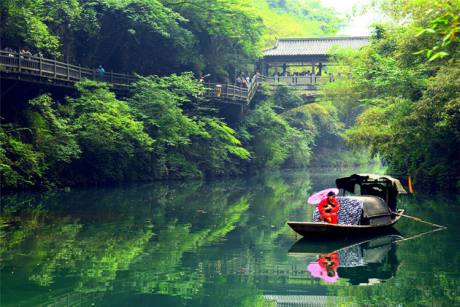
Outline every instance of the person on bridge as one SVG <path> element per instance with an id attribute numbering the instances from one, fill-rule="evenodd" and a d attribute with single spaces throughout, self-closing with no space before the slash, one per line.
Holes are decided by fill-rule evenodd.
<path id="1" fill-rule="evenodd" d="M 105 73 L 105 69 L 100 65 L 99 66 L 96 70 L 97 75 L 101 78 L 104 77 Z"/>
<path id="2" fill-rule="evenodd" d="M 238 77 L 237 75 L 236 81 L 236 85 L 239 87 L 243 86 L 243 80 L 240 75 Z"/>
<path id="3" fill-rule="evenodd" d="M 245 88 L 248 88 L 248 83 L 247 78 L 243 73 L 241 76 L 241 86 Z"/>
<path id="4" fill-rule="evenodd" d="M 205 79 L 206 78 L 212 75 L 210 74 L 205 74 L 207 75 L 200 74 L 199 81 L 200 83 L 204 83 Z"/>

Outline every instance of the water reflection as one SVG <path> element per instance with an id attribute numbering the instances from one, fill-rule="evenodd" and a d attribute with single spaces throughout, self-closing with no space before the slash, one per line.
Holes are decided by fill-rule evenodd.
<path id="1" fill-rule="evenodd" d="M 309 193 L 309 181 L 284 175 L 277 175 L 246 180 L 234 180 L 212 183 L 195 182 L 183 183 L 153 184 L 114 189 L 98 189 L 75 191 L 69 193 L 12 195 L 5 198 L 2 204 L 1 223 L 3 227 L 0 250 L 2 275 L 2 305 L 34 305 L 40 303 L 52 303 L 64 296 L 71 301 L 76 293 L 80 294 L 77 298 L 83 303 L 95 300 L 114 303 L 113 297 L 121 300 L 127 296 L 147 294 L 163 295 L 189 300 L 200 296 L 208 279 L 221 270 L 224 259 L 212 259 L 214 255 L 207 255 L 201 259 L 196 259 L 195 254 L 201 249 L 211 246 L 221 247 L 227 235 L 238 227 L 245 230 L 240 237 L 248 245 L 263 246 L 268 235 L 274 241 L 285 229 L 285 219 L 296 206 L 301 206 L 303 197 L 298 194 Z M 101 296 L 110 292 L 109 300 Z M 215 272 L 208 272 L 210 266 L 214 268 Z M 264 231 L 267 236 L 260 236 Z"/>
<path id="2" fill-rule="evenodd" d="M 387 280 L 396 275 L 397 268 L 399 264 L 396 254 L 396 247 L 395 242 L 404 238 L 399 235 L 393 234 L 391 235 L 385 235 L 372 238 L 358 238 L 338 241 L 326 242 L 317 242 L 320 240 L 314 240 L 302 239 L 295 243 L 289 250 L 289 255 L 297 257 L 303 257 L 308 264 L 307 268 L 312 277 L 319 278 L 325 282 L 334 283 L 340 279 L 345 279 L 352 285 L 376 283 Z"/>
<path id="3" fill-rule="evenodd" d="M 317 172 L 313 175 L 303 172 L 287 172 L 249 178 L 211 182 L 170 182 L 115 188 L 77 190 L 67 193 L 37 194 L 16 194 L 2 197 L 0 227 L 1 306 L 74 305 L 91 306 L 268 306 L 281 302 L 321 300 L 332 305 L 339 303 L 371 306 L 375 300 L 386 301 L 390 306 L 400 302 L 414 305 L 416 296 L 428 303 L 430 293 L 444 305 L 457 305 L 458 289 L 459 258 L 455 256 L 458 251 L 458 219 L 460 215 L 458 201 L 450 201 L 448 208 L 438 206 L 434 197 L 417 199 L 417 215 L 436 223 L 449 225 L 449 231 L 421 237 L 395 246 L 374 241 L 364 242 L 340 241 L 333 244 L 323 242 L 295 243 L 296 237 L 286 224 L 286 220 L 304 220 L 312 216 L 313 206 L 306 205 L 306 199 L 312 192 L 331 185 L 336 177 L 344 174 Z M 335 269 L 338 277 L 336 283 L 327 283 L 310 275 L 306 265 L 319 259 L 319 255 L 337 252 Z M 402 220 L 397 226 L 405 238 L 426 231 L 428 226 Z M 387 281 L 376 286 L 361 288 L 352 285 L 367 283 L 375 279 Z M 293 257 L 286 252 L 293 246 L 301 256 Z M 414 203 L 402 202 L 406 209 L 414 208 Z M 348 250 L 348 259 L 341 254 L 356 243 L 361 243 Z M 448 265 L 444 259 L 453 254 Z"/>

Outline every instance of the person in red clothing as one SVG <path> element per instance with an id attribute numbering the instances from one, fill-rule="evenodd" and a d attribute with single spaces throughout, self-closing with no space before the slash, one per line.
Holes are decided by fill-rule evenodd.
<path id="1" fill-rule="evenodd" d="M 327 273 L 327 276 L 332 277 L 336 275 L 337 270 L 339 266 L 339 259 L 338 254 L 334 252 L 335 253 L 323 254 L 319 256 L 318 262 L 319 266 Z"/>
<path id="2" fill-rule="evenodd" d="M 337 212 L 339 211 L 339 204 L 336 198 L 335 197 L 335 193 L 331 191 L 327 195 L 327 197 L 322 200 L 318 205 L 318 210 L 320 215 L 320 219 L 325 222 L 332 224 L 337 224 L 338 222 L 338 216 Z"/>

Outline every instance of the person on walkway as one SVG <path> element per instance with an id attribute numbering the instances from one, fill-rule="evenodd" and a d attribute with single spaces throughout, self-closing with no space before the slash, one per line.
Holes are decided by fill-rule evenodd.
<path id="1" fill-rule="evenodd" d="M 212 75 L 210 74 L 205 74 L 207 75 L 200 74 L 199 81 L 200 83 L 204 83 L 206 78 L 210 77 Z"/>
<path id="2" fill-rule="evenodd" d="M 339 203 L 336 198 L 336 196 L 334 192 L 330 191 L 327 195 L 327 197 L 322 200 L 318 205 L 318 210 L 320 214 L 320 219 L 325 222 L 332 224 L 336 224 L 338 223 L 338 219 Z"/>
<path id="3" fill-rule="evenodd" d="M 243 73 L 240 78 L 241 78 L 241 86 L 245 88 L 248 88 L 248 84 L 246 76 Z"/>
<path id="4" fill-rule="evenodd" d="M 222 85 L 220 84 L 216 84 L 215 89 L 215 97 L 221 97 L 222 91 Z"/>
<path id="5" fill-rule="evenodd" d="M 241 87 L 243 83 L 243 78 L 242 80 L 241 76 L 238 76 L 236 79 L 236 85 L 239 87 Z"/>
<path id="6" fill-rule="evenodd" d="M 24 55 L 27 59 L 28 58 L 32 57 L 32 53 L 31 52 L 28 48 L 24 50 Z"/>
<path id="7" fill-rule="evenodd" d="M 105 73 L 105 69 L 100 65 L 99 66 L 96 70 L 96 72 L 99 78 L 100 76 L 100 78 L 104 77 Z"/>
<path id="8" fill-rule="evenodd" d="M 8 52 L 8 56 L 10 57 L 14 57 L 14 50 L 8 47 L 7 48 L 6 46 L 5 51 Z"/>

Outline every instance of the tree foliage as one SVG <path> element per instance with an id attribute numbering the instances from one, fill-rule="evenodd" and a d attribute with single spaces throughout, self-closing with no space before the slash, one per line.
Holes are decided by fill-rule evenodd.
<path id="1" fill-rule="evenodd" d="M 349 143 L 355 146 L 370 148 L 373 153 L 381 155 L 389 167 L 389 172 L 402 176 L 411 175 L 415 177 L 416 184 L 430 188 L 456 189 L 460 184 L 459 160 L 453 148 L 459 148 L 458 99 L 459 93 L 456 85 L 459 72 L 458 55 L 460 46 L 457 41 L 456 22 L 451 15 L 459 10 L 454 1 L 437 1 L 433 3 L 425 1 L 386 1 L 386 8 L 392 17 L 397 19 L 402 25 L 398 26 L 384 25 L 377 27 L 370 45 L 356 55 L 345 54 L 338 60 L 343 64 L 352 63 L 353 80 L 327 87 L 326 92 L 331 97 L 336 97 L 345 91 L 351 93 L 351 99 L 343 98 L 336 101 L 338 107 L 352 106 L 347 113 L 348 123 L 355 119 L 355 124 L 345 133 Z M 421 55 L 420 50 L 431 50 L 430 54 Z M 420 33 L 420 28 L 431 29 Z M 444 44 L 439 36 L 444 33 Z M 358 115 L 353 109 L 363 112 Z"/>
<path id="2" fill-rule="evenodd" d="M 304 104 L 303 100 L 291 90 L 286 87 L 279 87 L 273 94 L 260 101 L 254 109 L 249 112 L 241 129 L 240 133 L 248 145 L 249 150 L 253 153 L 252 168 L 259 169 L 270 169 L 277 168 L 281 166 L 298 167 L 304 167 L 308 165 L 311 157 L 311 148 L 315 136 L 311 129 L 314 124 L 310 121 L 311 117 L 301 120 L 302 124 L 299 125 L 293 117 L 289 114 L 291 108 Z"/>
<path id="3" fill-rule="evenodd" d="M 120 181 L 125 180 L 131 169 L 131 162 L 144 152 L 149 152 L 154 142 L 150 136 L 145 132 L 143 123 L 135 118 L 129 105 L 124 101 L 118 100 L 113 92 L 109 91 L 107 85 L 89 81 L 84 81 L 76 85 L 80 96 L 68 99 L 67 113 L 73 124 L 73 128 L 82 151 L 81 159 L 75 162 L 73 169 L 88 179 L 95 182 Z"/>
<path id="4" fill-rule="evenodd" d="M 29 0 L 23 1 L 7 0 L 0 3 L 2 36 L 3 45 L 18 49 L 28 47 L 34 52 L 40 51 L 46 55 L 64 59 L 83 66 L 96 67 L 101 64 L 107 69 L 122 72 L 134 72 L 144 75 L 156 74 L 165 75 L 175 72 L 188 71 L 211 73 L 212 78 L 223 80 L 234 77 L 235 72 L 247 71 L 260 54 L 261 47 L 267 47 L 274 42 L 274 38 L 283 35 L 296 36 L 332 34 L 337 30 L 338 20 L 331 9 L 326 9 L 318 3 L 288 1 L 283 3 L 265 0 L 244 1 L 240 0 L 204 0 L 184 1 L 162 0 L 94 0 L 90 1 L 76 0 L 55 1 L 45 0 Z"/>

